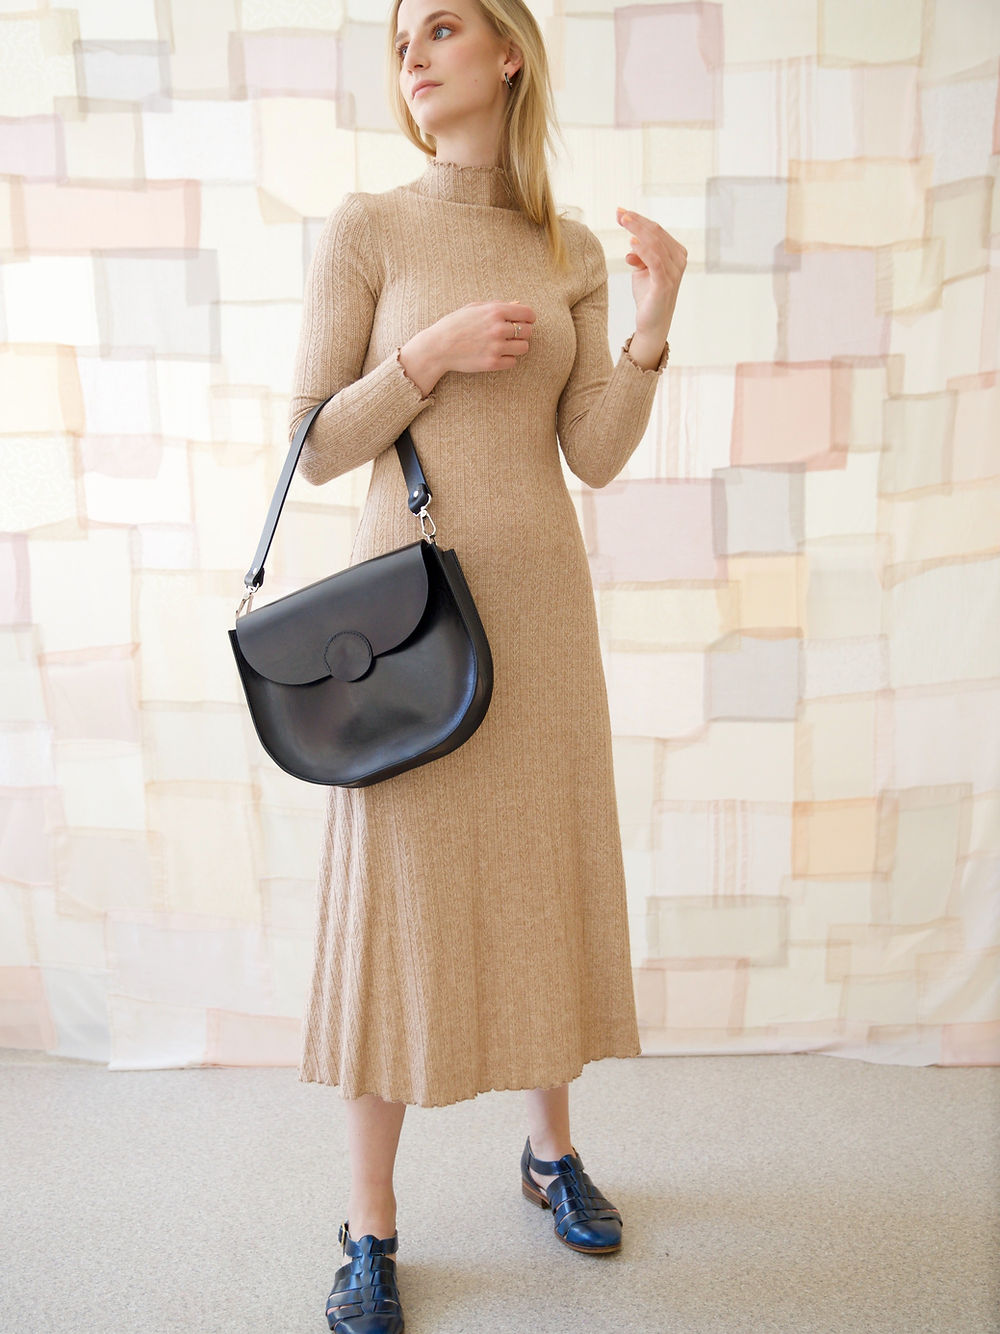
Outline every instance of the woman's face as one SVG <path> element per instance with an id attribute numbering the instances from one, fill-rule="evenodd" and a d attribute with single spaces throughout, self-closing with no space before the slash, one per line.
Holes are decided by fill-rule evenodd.
<path id="1" fill-rule="evenodd" d="M 396 48 L 400 59 L 399 86 L 412 116 L 422 131 L 440 138 L 442 130 L 446 132 L 496 114 L 496 109 L 509 96 L 503 80 L 505 64 L 505 46 L 482 16 L 475 0 L 451 0 L 447 9 L 440 0 L 401 0 L 396 17 Z M 433 86 L 417 91 L 419 85 L 428 80 Z"/>

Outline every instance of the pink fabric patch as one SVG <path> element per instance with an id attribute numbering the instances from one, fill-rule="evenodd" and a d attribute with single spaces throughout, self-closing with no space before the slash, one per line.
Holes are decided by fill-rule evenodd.
<path id="1" fill-rule="evenodd" d="M 680 123 L 715 124 L 719 117 L 720 82 L 718 72 L 723 62 L 722 8 L 719 4 L 681 3 L 656 6 L 632 5 L 614 10 L 616 60 L 615 117 L 617 126 L 638 126 L 648 123 Z"/>
<path id="2" fill-rule="evenodd" d="M 737 366 L 731 456 L 733 464 L 751 464 L 812 462 L 822 466 L 842 466 L 843 455 L 834 456 L 832 439 L 833 405 L 832 368 L 828 363 L 788 366 L 768 363 Z"/>
<path id="3" fill-rule="evenodd" d="M 719 484 L 710 480 L 637 479 L 613 484 L 584 495 L 583 509 L 588 548 L 593 552 L 592 569 L 602 582 L 621 583 L 693 579 L 712 580 L 722 578 L 723 564 L 714 551 L 712 520 L 714 494 Z"/>

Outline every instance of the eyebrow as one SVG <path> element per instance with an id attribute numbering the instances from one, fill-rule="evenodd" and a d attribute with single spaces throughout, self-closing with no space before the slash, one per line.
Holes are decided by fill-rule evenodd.
<path id="1" fill-rule="evenodd" d="M 451 11 L 434 11 L 424 21 L 425 26 L 442 17 L 451 17 L 457 19 L 461 17 Z M 398 33 L 394 44 L 397 48 L 402 41 L 409 35 L 405 32 Z"/>

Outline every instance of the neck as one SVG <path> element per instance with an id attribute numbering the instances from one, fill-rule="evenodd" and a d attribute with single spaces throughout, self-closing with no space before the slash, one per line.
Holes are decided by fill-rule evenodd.
<path id="1" fill-rule="evenodd" d="M 455 121 L 449 126 L 442 126 L 442 133 L 434 137 L 435 154 L 438 159 L 462 166 L 495 166 L 499 163 L 501 139 L 500 132 L 501 124 L 499 110 L 494 110 L 489 116 L 473 115 Z"/>

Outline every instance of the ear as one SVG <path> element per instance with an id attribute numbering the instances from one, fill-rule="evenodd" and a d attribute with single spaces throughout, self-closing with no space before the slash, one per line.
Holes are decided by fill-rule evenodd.
<path id="1" fill-rule="evenodd" d="M 520 48 L 515 44 L 510 44 L 504 53 L 505 63 L 512 62 L 516 67 L 512 70 L 506 72 L 512 76 L 520 71 L 523 66 L 523 54 Z"/>

